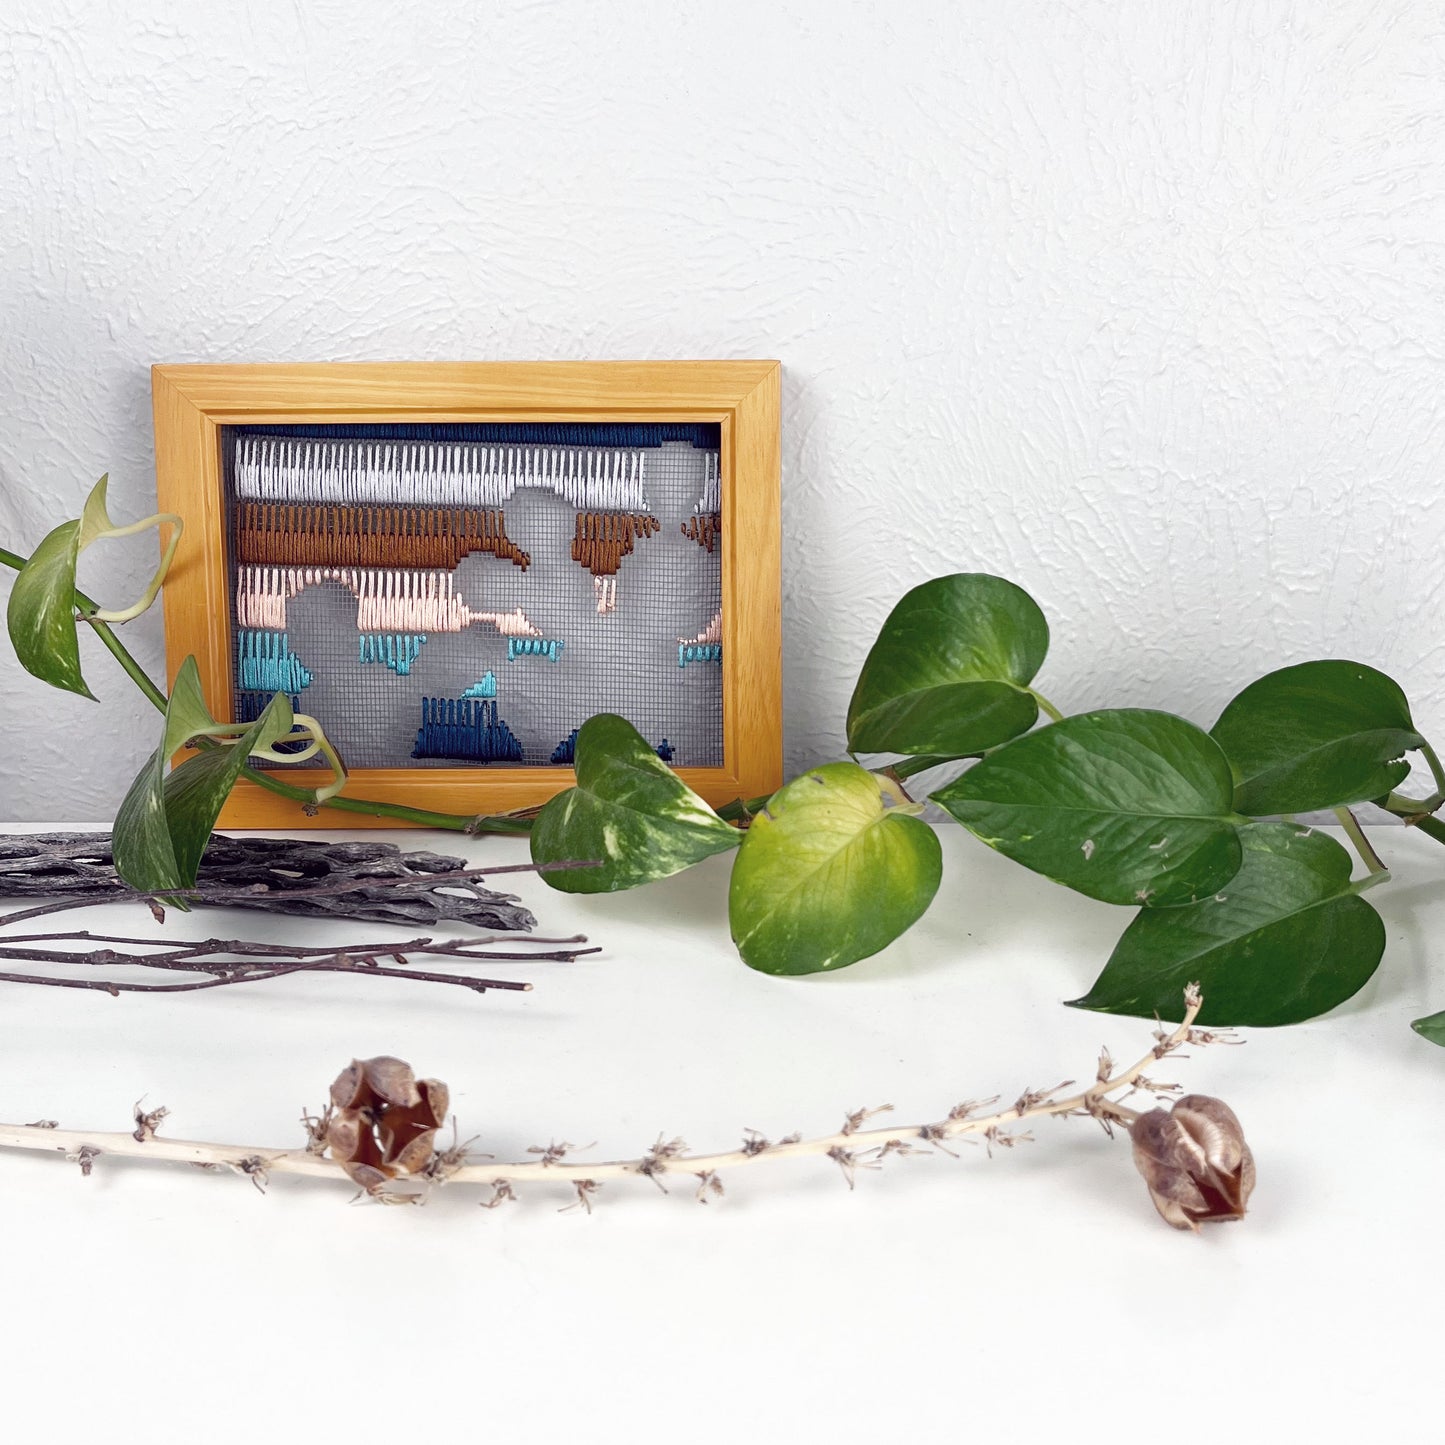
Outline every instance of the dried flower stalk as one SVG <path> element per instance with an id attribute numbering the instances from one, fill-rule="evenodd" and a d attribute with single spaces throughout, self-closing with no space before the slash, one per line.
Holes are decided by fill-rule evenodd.
<path id="1" fill-rule="evenodd" d="M 1025 1090 L 1009 1108 L 982 1114 L 992 1101 L 962 1103 L 935 1122 L 868 1129 L 861 1126 L 885 1108 L 849 1112 L 838 1132 L 807 1140 L 795 1134 L 772 1142 L 750 1129 L 738 1148 L 709 1154 L 689 1154 L 682 1140 L 662 1137 L 639 1158 L 597 1163 L 567 1163 L 572 1144 L 552 1142 L 529 1150 L 530 1159 L 502 1163 L 469 1158 L 463 1146 L 437 1152 L 432 1139 L 442 1111 L 433 1109 L 416 1127 L 427 1130 L 427 1158 L 389 1155 L 385 1161 L 393 1179 L 363 1177 L 370 1195 L 384 1202 L 419 1202 L 430 1186 L 441 1183 L 491 1186 L 488 1208 L 515 1198 L 516 1186 L 528 1183 L 566 1183 L 576 1195 L 570 1208 L 591 1212 L 593 1196 L 606 1180 L 645 1178 L 665 1189 L 667 1179 L 683 1179 L 701 1203 L 723 1193 L 722 1174 L 768 1159 L 823 1157 L 836 1163 L 851 1187 L 858 1170 L 878 1168 L 889 1155 L 948 1150 L 947 1142 L 980 1137 L 989 1148 L 1014 1146 L 1032 1137 L 1014 1126 L 1045 1116 L 1093 1117 L 1111 1136 L 1118 1125 L 1127 1129 L 1142 1116 L 1114 1096 L 1140 1089 L 1164 1093 L 1174 1086 L 1154 1084 L 1144 1071 L 1182 1046 L 1220 1041 L 1220 1034 L 1192 1028 L 1203 1001 L 1196 987 L 1189 987 L 1183 1020 L 1174 1030 L 1156 1029 L 1152 1048 L 1132 1066 L 1117 1070 L 1106 1050 L 1101 1054 L 1094 1083 L 1062 1097 L 1063 1084 L 1049 1090 Z M 61 1130 L 47 1120 L 33 1125 L 0 1125 L 0 1147 L 56 1153 L 81 1164 L 85 1173 L 104 1155 L 181 1163 L 245 1174 L 260 1187 L 268 1177 L 290 1175 L 333 1180 L 358 1177 L 354 1159 L 325 1157 L 339 1137 L 331 1109 L 322 1117 L 303 1116 L 310 1143 L 297 1150 L 175 1140 L 157 1135 L 154 1126 L 165 1116 L 160 1109 L 145 1116 L 148 1125 L 124 1134 Z M 354 1107 L 365 1100 L 354 1081 L 367 1064 L 354 1063 L 337 1083 L 344 1101 L 333 1091 L 333 1107 Z M 410 1070 L 395 1060 L 372 1060 L 373 1065 Z M 445 1090 L 434 1081 L 423 1081 L 430 1089 Z"/>

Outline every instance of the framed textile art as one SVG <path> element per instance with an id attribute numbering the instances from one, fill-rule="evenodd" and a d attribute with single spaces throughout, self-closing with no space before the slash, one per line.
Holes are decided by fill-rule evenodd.
<path id="1" fill-rule="evenodd" d="M 575 730 L 599 711 L 625 715 L 692 787 L 715 805 L 772 791 L 781 783 L 779 364 L 768 362 L 164 365 L 152 368 L 159 505 L 187 523 L 163 593 L 169 676 L 193 654 L 213 713 L 246 721 L 278 690 L 321 723 L 350 770 L 347 795 L 447 812 L 497 813 L 540 803 L 571 783 Z M 237 788 L 226 805 L 221 827 L 386 826 L 389 820 L 348 813 L 302 818 L 295 804 L 255 787 Z M 286 780 L 316 787 L 331 774 L 295 766 Z"/>

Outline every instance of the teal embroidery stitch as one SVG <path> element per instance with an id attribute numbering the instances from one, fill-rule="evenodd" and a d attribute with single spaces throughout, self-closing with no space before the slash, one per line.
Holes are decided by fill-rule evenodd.
<path id="1" fill-rule="evenodd" d="M 289 637 L 284 633 L 244 630 L 239 633 L 237 670 L 238 684 L 243 690 L 296 693 L 311 685 L 313 675 L 290 650 Z"/>
<path id="2" fill-rule="evenodd" d="M 507 641 L 507 657 L 509 662 L 521 656 L 544 656 L 551 661 L 557 661 L 565 645 L 564 641 L 535 637 L 520 637 L 508 636 Z"/>
<path id="3" fill-rule="evenodd" d="M 497 695 L 497 681 L 494 673 L 489 669 L 479 681 L 469 686 L 462 694 L 462 698 L 494 699 Z"/>
<path id="4" fill-rule="evenodd" d="M 680 668 L 696 662 L 722 663 L 722 645 L 718 643 L 700 643 L 696 644 L 680 643 L 678 647 L 678 664 Z"/>
<path id="5" fill-rule="evenodd" d="M 401 634 L 363 633 L 358 635 L 358 661 L 363 664 L 372 663 L 383 663 L 394 672 L 401 676 L 407 676 L 427 639 L 427 634 Z"/>

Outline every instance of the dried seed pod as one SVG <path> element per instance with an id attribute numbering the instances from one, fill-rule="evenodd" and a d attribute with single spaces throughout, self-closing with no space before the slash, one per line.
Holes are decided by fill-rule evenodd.
<path id="1" fill-rule="evenodd" d="M 354 1060 L 340 1074 L 330 1090 L 334 1110 L 325 1135 L 327 1148 L 355 1182 L 374 1194 L 388 1179 L 419 1172 L 431 1162 L 437 1130 L 445 1119 L 449 1104 L 449 1090 L 438 1080 L 416 1080 L 410 1066 L 395 1057 L 381 1056 L 368 1060 Z"/>
<path id="2" fill-rule="evenodd" d="M 1148 1187 L 1157 1211 L 1172 1227 L 1197 1231 L 1201 1223 L 1242 1219 L 1255 1182 L 1255 1165 L 1236 1115 L 1222 1101 L 1205 1095 L 1187 1095 L 1176 1101 L 1172 1110 L 1156 1109 L 1141 1115 L 1131 1126 L 1134 1161 Z"/>

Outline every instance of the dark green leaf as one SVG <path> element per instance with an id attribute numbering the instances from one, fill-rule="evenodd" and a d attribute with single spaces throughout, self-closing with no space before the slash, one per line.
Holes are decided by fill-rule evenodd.
<path id="1" fill-rule="evenodd" d="M 1226 757 L 1208 735 L 1185 720 L 1163 712 L 1123 708 L 1076 715 L 1002 746 L 932 797 L 986 843 L 1033 870 L 1101 901 L 1157 907 L 1184 904 L 1216 892 L 1240 866 L 1240 845 L 1231 804 L 1232 781 Z"/>
<path id="2" fill-rule="evenodd" d="M 733 869 L 729 898 L 730 930 L 744 960 L 753 968 L 772 974 L 802 974 L 841 967 L 879 951 L 909 928 L 926 909 L 937 891 L 941 874 L 941 850 L 935 831 L 901 809 L 905 802 L 896 785 L 851 763 L 841 761 L 811 770 L 785 786 L 752 821 Z"/>
<path id="3" fill-rule="evenodd" d="M 563 892 L 588 893 L 618 891 L 674 874 L 709 856 L 737 846 L 740 835 L 678 778 L 630 723 L 615 714 L 598 714 L 582 725 L 574 748 L 577 786 L 556 796 L 540 811 L 530 835 L 533 862 L 595 861 L 601 866 L 551 871 L 541 875 L 550 886 Z"/>
<path id="4" fill-rule="evenodd" d="M 234 730 L 216 723 L 205 704 L 195 660 L 188 657 L 180 668 L 170 696 L 160 744 L 142 768 L 124 798 L 113 825 L 113 854 L 117 873 L 133 887 L 156 893 L 193 886 L 200 858 L 220 810 L 254 748 L 268 746 L 291 731 L 293 719 L 289 700 L 278 694 L 237 742 L 188 757 L 167 776 L 167 762 L 192 737 Z"/>
<path id="5" fill-rule="evenodd" d="M 866 659 L 849 706 L 847 723 L 849 748 L 856 751 L 953 754 L 978 752 L 1027 731 L 1037 719 L 1038 705 L 1028 686 L 1046 656 L 1049 638 L 1046 620 L 1032 597 L 1011 582 L 985 574 L 958 574 L 929 581 L 907 593 L 891 612 Z"/>
<path id="6" fill-rule="evenodd" d="M 75 607 L 75 583 L 81 523 L 76 520 L 61 524 L 44 538 L 14 582 L 7 609 L 7 628 L 18 660 L 29 673 L 52 685 L 94 700 L 81 671 Z"/>
<path id="7" fill-rule="evenodd" d="M 1409 763 L 1401 756 L 1424 741 L 1414 730 L 1406 695 L 1392 679 L 1375 669 L 1350 661 L 1324 660 L 1278 670 L 1254 682 L 1229 703 L 1211 732 L 1231 761 L 1237 780 L 1236 807 L 1245 814 L 1299 813 L 1385 796 L 1410 773 Z"/>
<path id="8" fill-rule="evenodd" d="M 1356 993 L 1376 970 L 1386 941 L 1383 922 L 1373 907 L 1353 891 L 1350 854 L 1326 834 L 1282 822 L 1242 828 L 1245 861 L 1220 896 L 1189 907 L 1142 911 L 1125 931 L 1093 989 L 1075 1005 L 1103 1012 L 1178 1019 L 1185 985 L 1198 981 L 1205 999 L 1200 1021 L 1213 1025 L 1268 1026 L 1290 1024 L 1322 1014 Z"/>
<path id="9" fill-rule="evenodd" d="M 1445 1046 L 1445 1011 L 1413 1021 L 1412 1028 L 1423 1037 L 1436 1045 Z"/>

